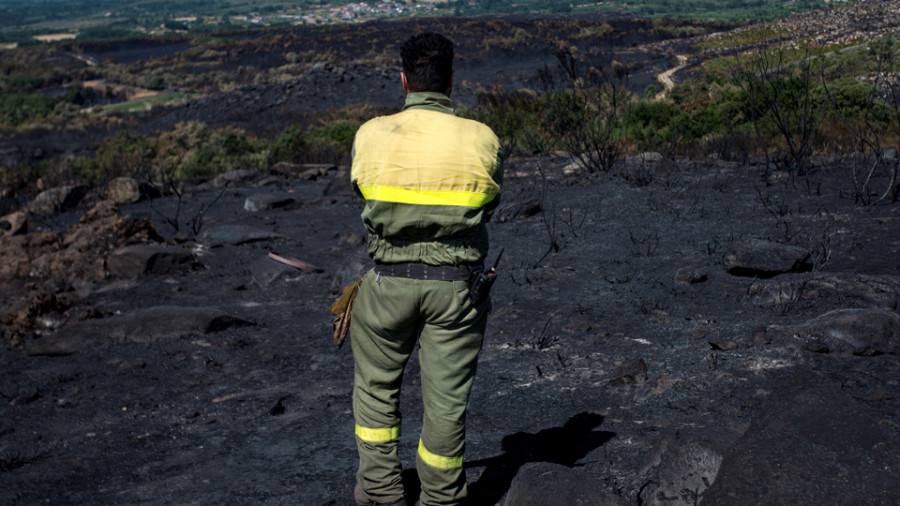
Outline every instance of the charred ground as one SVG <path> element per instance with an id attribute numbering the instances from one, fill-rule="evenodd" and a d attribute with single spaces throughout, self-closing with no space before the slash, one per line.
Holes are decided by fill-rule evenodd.
<path id="1" fill-rule="evenodd" d="M 760 496 L 778 501 L 896 503 L 898 397 L 898 206 L 857 207 L 846 195 L 846 172 L 824 159 L 808 177 L 815 185 L 778 173 L 764 180 L 762 167 L 707 161 L 626 162 L 607 178 L 564 173 L 566 161 L 546 156 L 510 159 L 503 204 L 491 226 L 492 244 L 506 249 L 469 415 L 467 470 L 475 504 L 495 504 L 506 494 L 545 504 L 554 484 L 571 483 L 564 492 L 626 504 L 693 503 L 755 504 Z M 103 217 L 153 223 L 161 238 L 132 240 L 141 244 L 166 244 L 191 256 L 189 263 L 130 264 L 134 270 L 109 271 L 120 251 L 85 250 L 106 271 L 66 281 L 37 277 L 8 281 L 12 305 L 50 293 L 66 302 L 64 310 L 45 307 L 33 317 L 36 332 L 2 352 L 1 499 L 7 504 L 186 503 L 349 504 L 356 462 L 350 408 L 351 350 L 331 347 L 328 308 L 336 290 L 366 268 L 359 201 L 348 192 L 345 172 L 331 170 L 316 180 L 277 174 L 193 189 L 183 211 L 187 217 L 212 203 L 197 239 L 179 243 L 160 217 L 175 210 L 174 196 L 126 205 L 80 220 L 85 208 L 37 221 L 36 228 L 68 237 Z M 413 359 L 405 381 L 402 456 L 410 466 L 420 420 L 417 363 Z M 728 274 L 737 256 L 752 270 L 775 261 L 782 271 L 765 279 Z M 307 261 L 322 272 L 301 271 L 270 260 L 270 250 Z M 526 488 L 543 474 L 554 477 L 539 491 Z M 650 184 L 635 185 L 630 175 L 653 174 Z"/>

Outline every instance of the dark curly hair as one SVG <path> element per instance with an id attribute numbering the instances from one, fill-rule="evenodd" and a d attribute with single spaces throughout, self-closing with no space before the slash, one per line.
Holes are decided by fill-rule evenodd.
<path id="1" fill-rule="evenodd" d="M 412 92 L 430 91 L 443 93 L 448 91 L 451 83 L 452 73 L 452 63 L 454 56 L 454 50 L 453 43 L 441 34 L 431 32 L 427 32 L 410 37 L 401 47 L 401 54 L 403 71 L 406 75 L 408 88 Z"/>

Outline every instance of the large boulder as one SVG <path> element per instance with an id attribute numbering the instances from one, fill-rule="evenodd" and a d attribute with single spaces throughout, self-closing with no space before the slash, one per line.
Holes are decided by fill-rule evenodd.
<path id="1" fill-rule="evenodd" d="M 85 185 L 67 185 L 46 190 L 37 195 L 34 199 L 26 205 L 26 211 L 36 215 L 51 215 L 71 209 L 78 205 L 88 192 L 90 188 Z"/>
<path id="2" fill-rule="evenodd" d="M 120 177 L 114 179 L 107 184 L 105 190 L 105 197 L 118 205 L 134 203 L 145 199 L 156 198 L 160 196 L 161 192 L 155 187 L 145 182 L 142 182 L 130 177 Z"/>
<path id="3" fill-rule="evenodd" d="M 759 239 L 750 239 L 731 243 L 723 257 L 722 263 L 725 271 L 732 275 L 762 278 L 770 278 L 780 274 L 792 272 L 806 272 L 812 269 L 809 251 L 802 248 Z"/>
<path id="4" fill-rule="evenodd" d="M 230 315 L 219 309 L 205 307 L 159 306 L 136 311 L 131 313 L 105 318 L 83 320 L 67 325 L 52 335 L 32 341 L 27 348 L 29 355 L 66 355 L 89 347 L 102 340 L 129 341 L 140 343 L 190 334 L 211 334 L 234 327 L 253 325 L 250 321 Z"/>
<path id="5" fill-rule="evenodd" d="M 747 293 L 757 304 L 782 306 L 795 303 L 802 299 L 820 299 L 842 304 L 848 304 L 888 310 L 898 307 L 900 299 L 900 277 L 889 275 L 870 275 L 850 273 L 830 274 L 820 273 L 796 275 L 783 280 L 761 280 L 753 283 Z"/>
<path id="6" fill-rule="evenodd" d="M 158 242 L 162 240 L 148 220 L 123 218 L 111 201 L 103 201 L 84 214 L 77 224 L 61 234 L 43 231 L 8 237 L 0 242 L 0 280 L 27 279 L 34 281 L 46 280 L 83 281 L 102 281 L 106 276 L 105 266 L 107 254 L 111 249 L 131 244 Z"/>
<path id="7" fill-rule="evenodd" d="M 190 252 L 181 247 L 162 244 L 139 244 L 124 247 L 111 252 L 107 261 L 107 268 L 111 276 L 121 278 L 137 278 L 147 274 L 165 274 L 185 269 L 190 266 L 194 259 Z"/>
<path id="8" fill-rule="evenodd" d="M 251 183 L 262 178 L 265 174 L 259 171 L 244 169 L 239 169 L 226 172 L 198 186 L 199 189 L 204 189 L 219 188 L 230 184 L 237 185 L 241 185 Z"/>
<path id="9" fill-rule="evenodd" d="M 812 373 L 803 373 L 786 382 L 789 387 L 772 395 L 761 407 L 761 415 L 725 454 L 716 479 L 703 496 L 702 505 L 763 505 L 852 504 L 887 505 L 900 504 L 900 489 L 897 485 L 897 471 L 900 467 L 897 431 L 885 422 L 878 412 L 847 394 L 839 382 L 831 383 Z"/>
<path id="10" fill-rule="evenodd" d="M 607 490 L 602 478 L 588 473 L 581 469 L 571 468 L 557 464 L 540 462 L 523 465 L 513 480 L 502 504 L 506 506 L 586 505 L 597 506 L 624 506 L 627 502 L 612 492 Z"/>
<path id="11" fill-rule="evenodd" d="M 875 309 L 842 309 L 829 312 L 791 329 L 795 333 L 803 339 L 816 342 L 825 346 L 821 351 L 842 352 L 851 352 L 858 355 L 896 354 L 900 349 L 900 315 L 894 312 Z"/>
<path id="12" fill-rule="evenodd" d="M 264 193 L 260 194 L 252 195 L 246 198 L 244 205 L 244 210 L 254 212 L 271 209 L 275 209 L 283 207 L 292 203 L 296 200 L 287 196 Z"/>
<path id="13" fill-rule="evenodd" d="M 681 428 L 665 432 L 655 444 L 651 453 L 650 463 L 644 471 L 644 482 L 639 493 L 640 503 L 649 506 L 659 505 L 690 506 L 697 504 L 698 499 L 715 480 L 725 453 L 747 428 L 731 428 L 724 426 L 715 426 L 700 428 Z"/>
<path id="14" fill-rule="evenodd" d="M 204 229 L 199 238 L 204 243 L 212 247 L 220 246 L 228 244 L 233 245 L 239 245 L 267 240 L 283 238 L 283 236 L 272 231 L 250 226 L 240 225 L 217 225 Z"/>

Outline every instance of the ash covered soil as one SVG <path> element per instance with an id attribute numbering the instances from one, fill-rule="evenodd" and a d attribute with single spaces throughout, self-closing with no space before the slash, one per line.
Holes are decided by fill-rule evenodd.
<path id="1" fill-rule="evenodd" d="M 508 160 L 502 205 L 491 224 L 492 258 L 504 247 L 491 315 L 469 408 L 466 466 L 472 504 L 815 504 L 900 504 L 900 402 L 900 315 L 900 204 L 857 207 L 851 197 L 847 165 L 821 159 L 807 177 L 765 171 L 763 166 L 701 160 L 624 162 L 607 176 L 567 173 L 568 160 L 547 154 Z M 367 269 L 359 200 L 350 193 L 346 168 L 231 175 L 184 190 L 180 235 L 162 217 L 173 217 L 179 200 L 172 195 L 115 207 L 86 198 L 77 209 L 30 221 L 28 234 L 3 237 L 5 267 L 18 262 L 18 277 L 4 271 L 4 346 L 0 358 L 0 504 L 351 504 L 357 463 L 351 410 L 352 362 L 350 346 L 332 347 L 329 308 L 337 291 Z M 421 420 L 418 366 L 415 355 L 408 366 L 401 404 L 404 416 L 401 450 L 408 490 L 415 496 L 414 456 Z M 303 260 L 318 270 L 303 270 L 273 261 L 270 252 Z M 49 254 L 65 267 L 39 269 Z M 202 219 L 198 235 L 186 232 L 192 218 Z"/>

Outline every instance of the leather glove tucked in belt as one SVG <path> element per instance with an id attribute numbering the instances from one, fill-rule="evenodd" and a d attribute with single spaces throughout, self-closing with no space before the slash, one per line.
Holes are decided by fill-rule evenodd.
<path id="1" fill-rule="evenodd" d="M 331 307 L 331 313 L 336 316 L 333 322 L 333 338 L 334 344 L 337 348 L 341 347 L 346 337 L 349 330 L 352 306 L 362 280 L 362 279 L 344 287 L 340 296 Z"/>

